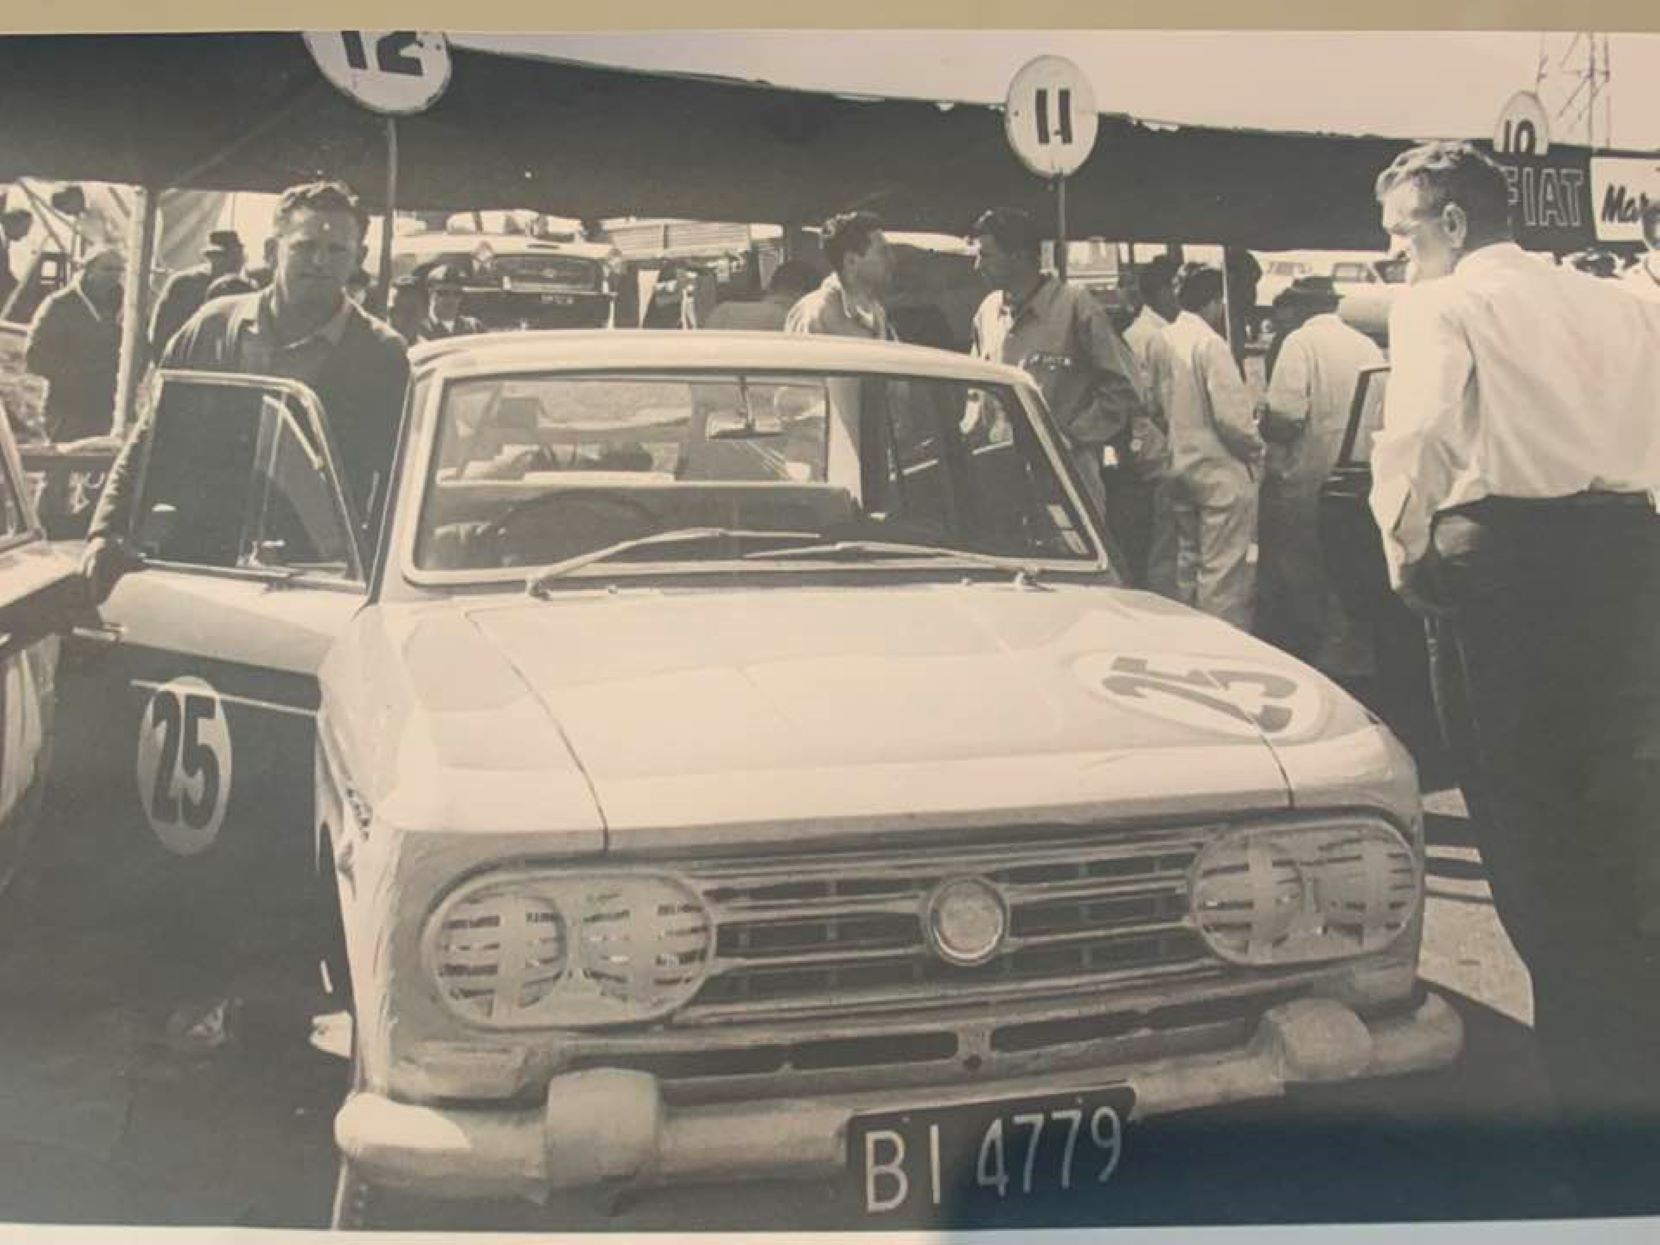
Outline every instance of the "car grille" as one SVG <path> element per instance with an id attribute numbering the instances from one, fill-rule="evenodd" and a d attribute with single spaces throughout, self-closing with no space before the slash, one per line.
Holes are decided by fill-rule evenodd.
<path id="1" fill-rule="evenodd" d="M 531 254 L 512 256 L 497 256 L 492 264 L 496 273 L 514 280 L 544 283 L 580 290 L 597 290 L 601 287 L 602 271 L 598 265 L 585 259 Z"/>
<path id="2" fill-rule="evenodd" d="M 687 877 L 709 905 L 718 934 L 709 978 L 674 1023 L 684 1025 L 791 1018 L 828 1008 L 843 1016 L 851 1010 L 926 1006 L 1084 988 L 1097 981 L 1130 979 L 1216 963 L 1189 918 L 1188 871 L 1199 848 L 1215 830 L 1214 828 L 1113 834 L 1029 830 L 1018 840 L 816 855 L 698 865 Z M 990 962 L 971 967 L 948 964 L 930 949 L 922 917 L 929 894 L 942 882 L 964 876 L 983 878 L 1003 893 L 1010 914 L 1007 938 Z"/>

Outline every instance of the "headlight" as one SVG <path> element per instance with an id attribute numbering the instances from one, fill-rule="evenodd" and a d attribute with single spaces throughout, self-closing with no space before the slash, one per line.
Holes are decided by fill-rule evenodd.
<path id="1" fill-rule="evenodd" d="M 675 879 L 663 875 L 610 873 L 553 873 L 487 878 L 461 887 L 440 904 L 429 921 L 425 946 L 428 971 L 442 999 L 462 1019 L 492 1027 L 585 1026 L 638 1022 L 665 1015 L 690 999 L 704 979 L 713 944 L 710 917 L 697 896 Z"/>
<path id="2" fill-rule="evenodd" d="M 1422 882 L 1418 859 L 1408 842 L 1392 827 L 1380 821 L 1252 828 L 1221 839 L 1202 850 L 1191 869 L 1191 911 L 1202 935 L 1220 958 L 1243 965 L 1272 966 L 1335 960 L 1383 950 L 1406 930 L 1419 908 Z"/>

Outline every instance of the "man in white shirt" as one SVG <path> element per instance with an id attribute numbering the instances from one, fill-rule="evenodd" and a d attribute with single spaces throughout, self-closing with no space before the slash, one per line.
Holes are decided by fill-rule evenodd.
<path id="1" fill-rule="evenodd" d="M 1646 300 L 1660 302 L 1660 198 L 1644 199 L 1640 222 L 1648 253 L 1623 275 L 1622 282 L 1628 291 Z"/>
<path id="2" fill-rule="evenodd" d="M 1339 608 L 1327 580 L 1318 529 L 1319 491 L 1336 463 L 1361 371 L 1384 364 L 1379 347 L 1336 315 L 1340 297 L 1329 277 L 1299 277 L 1282 294 L 1288 326 L 1268 389 L 1259 428 L 1267 446 L 1259 524 L 1257 634 L 1303 660 L 1327 668 L 1321 653 Z"/>
<path id="3" fill-rule="evenodd" d="M 1168 422 L 1159 402 L 1170 368 L 1168 343 L 1164 332 L 1182 313 L 1174 291 L 1179 266 L 1167 256 L 1157 256 L 1141 268 L 1136 279 L 1142 304 L 1137 316 L 1124 332 L 1124 339 L 1140 370 L 1149 398 L 1149 418 L 1168 444 Z M 1174 507 L 1174 481 L 1167 465 L 1151 476 L 1152 494 L 1148 523 L 1146 587 L 1174 599 L 1178 596 L 1178 538 Z"/>
<path id="4" fill-rule="evenodd" d="M 1384 227 L 1410 255 L 1413 286 L 1396 298 L 1390 317 L 1392 372 L 1382 429 L 1373 444 L 1373 502 L 1393 583 L 1409 602 L 1439 618 L 1432 634 L 1436 690 L 1475 818 L 1496 908 L 1532 976 L 1536 1034 L 1561 1107 L 1595 1120 L 1660 1117 L 1660 942 L 1643 931 L 1656 914 L 1660 824 L 1660 524 L 1650 494 L 1660 483 L 1660 307 L 1630 297 L 1615 285 L 1530 257 L 1511 241 L 1507 184 L 1500 167 L 1466 143 L 1434 143 L 1403 153 L 1376 181 Z"/>
<path id="5" fill-rule="evenodd" d="M 1176 584 L 1170 595 L 1248 631 L 1253 619 L 1255 571 L 1249 556 L 1257 525 L 1257 470 L 1263 447 L 1255 428 L 1253 405 L 1228 344 L 1219 331 L 1224 322 L 1222 273 L 1216 268 L 1200 267 L 1185 275 L 1177 296 L 1182 310 L 1164 333 L 1169 365 L 1161 378 L 1158 400 L 1168 422 L 1171 459 L 1171 509 L 1177 540 Z"/>

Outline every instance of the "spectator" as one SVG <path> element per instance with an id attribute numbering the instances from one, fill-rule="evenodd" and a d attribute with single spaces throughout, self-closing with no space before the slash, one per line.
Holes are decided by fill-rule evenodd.
<path id="1" fill-rule="evenodd" d="M 486 329 L 476 318 L 463 314 L 461 310 L 464 293 L 464 272 L 459 266 L 440 263 L 426 274 L 425 283 L 428 299 L 427 310 L 417 332 L 418 341 L 430 341 L 483 333 Z"/>
<path id="2" fill-rule="evenodd" d="M 1177 546 L 1175 598 L 1245 629 L 1252 625 L 1255 571 L 1250 558 L 1256 535 L 1258 501 L 1256 471 L 1262 452 L 1250 397 L 1221 330 L 1225 322 L 1222 273 L 1214 267 L 1194 266 L 1184 273 L 1177 296 L 1182 312 L 1163 334 L 1169 349 L 1169 369 L 1164 375 L 1159 401 L 1168 421 L 1171 453 L 1170 505 Z"/>
<path id="3" fill-rule="evenodd" d="M 12 267 L 10 253 L 11 245 L 21 241 L 28 235 L 33 223 L 32 213 L 22 209 L 0 210 L 0 319 L 4 319 L 13 295 L 21 282 Z"/>
<path id="4" fill-rule="evenodd" d="M 1336 316 L 1340 297 L 1329 277 L 1298 277 L 1274 303 L 1285 303 L 1284 341 L 1261 414 L 1260 431 L 1268 445 L 1260 499 L 1257 631 L 1261 637 L 1309 663 L 1325 666 L 1320 657 L 1339 607 L 1325 574 L 1318 529 L 1319 489 L 1335 466 L 1361 372 L 1385 362 L 1376 344 Z"/>
<path id="5" fill-rule="evenodd" d="M 764 296 L 754 301 L 731 300 L 717 304 L 703 327 L 716 330 L 783 331 L 791 308 L 818 284 L 814 270 L 804 263 L 792 260 L 781 263 L 773 273 Z"/>
<path id="6" fill-rule="evenodd" d="M 30 327 L 25 356 L 25 367 L 48 383 L 43 419 L 49 438 L 58 443 L 107 434 L 112 429 L 120 348 L 120 317 L 125 259 L 118 250 L 107 248 L 92 253 L 73 282 L 49 296 L 39 307 Z"/>
<path id="7" fill-rule="evenodd" d="M 1382 429 L 1372 444 L 1373 504 L 1393 584 L 1411 605 L 1434 618 L 1432 655 L 1437 697 L 1454 743 L 1495 906 L 1531 977 L 1535 1034 L 1560 1106 L 1620 1137 L 1622 1164 L 1660 1121 L 1660 990 L 1656 990 L 1656 826 L 1660 824 L 1660 524 L 1652 496 L 1660 487 L 1660 439 L 1655 436 L 1656 394 L 1660 394 L 1660 307 L 1527 254 L 1513 241 L 1505 170 L 1470 144 L 1442 142 L 1405 151 L 1376 179 L 1383 226 L 1411 255 L 1414 285 L 1396 298 L 1389 317 L 1392 366 Z"/>
<path id="8" fill-rule="evenodd" d="M 826 222 L 821 235 L 823 251 L 833 270 L 818 287 L 801 298 L 790 311 L 786 321 L 786 332 L 814 333 L 893 340 L 883 302 L 892 282 L 894 260 L 879 217 L 868 211 L 839 214 Z"/>
<path id="9" fill-rule="evenodd" d="M 1138 583 L 1145 577 L 1146 543 L 1151 517 L 1151 491 L 1130 460 L 1131 444 L 1148 415 L 1147 395 L 1133 355 L 1112 327 L 1106 311 L 1090 292 L 1041 271 L 1042 232 L 1029 214 L 1015 209 L 994 209 L 983 213 L 974 226 L 975 269 L 991 288 L 974 319 L 974 353 L 979 357 L 1020 367 L 1035 377 L 1063 434 L 1088 497 L 1122 547 L 1127 580 Z"/>
<path id="10" fill-rule="evenodd" d="M 173 335 L 205 302 L 212 283 L 219 278 L 242 271 L 246 256 L 239 234 L 233 230 L 212 231 L 203 252 L 204 263 L 175 273 L 167 282 L 151 319 L 149 341 L 152 359 L 161 359 Z"/>

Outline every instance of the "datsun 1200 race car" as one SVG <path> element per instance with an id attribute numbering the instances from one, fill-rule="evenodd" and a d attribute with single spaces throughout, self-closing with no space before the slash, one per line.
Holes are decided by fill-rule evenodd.
<path id="1" fill-rule="evenodd" d="M 1386 729 L 1318 673 L 1216 620 L 1123 585 L 1035 388 L 1021 372 L 919 347 L 769 334 L 564 332 L 482 336 L 419 347 L 378 551 L 362 550 L 333 465 L 327 416 L 300 385 L 242 377 L 164 373 L 132 537 L 148 565 L 123 579 L 103 609 L 112 724 L 127 735 L 156 860 L 230 870 L 225 917 L 258 932 L 319 856 L 331 862 L 355 1002 L 353 1086 L 334 1123 L 342 1167 L 335 1222 L 360 1225 L 400 1198 L 463 1199 L 800 1177 L 843 1184 L 854 1216 L 889 1224 L 957 1200 L 1094 1197 L 1147 1117 L 1333 1082 L 1436 1067 L 1460 1050 L 1458 1015 L 1417 980 L 1423 889 L 1422 825 L 1413 763 Z"/>

